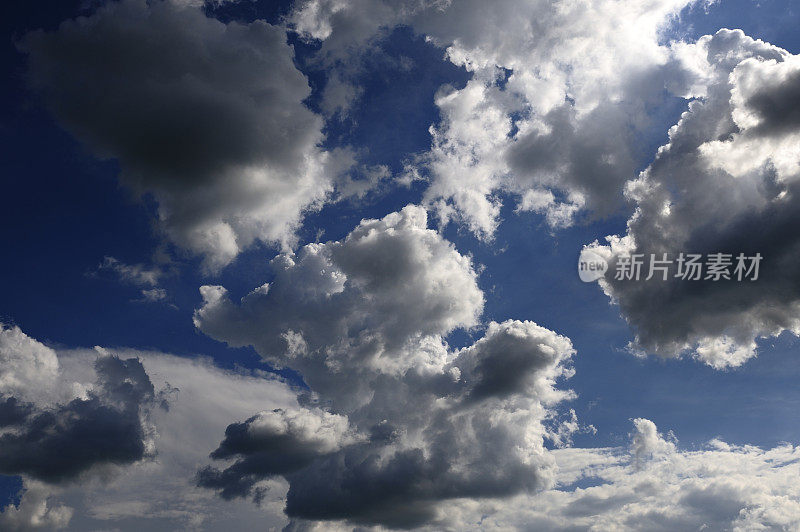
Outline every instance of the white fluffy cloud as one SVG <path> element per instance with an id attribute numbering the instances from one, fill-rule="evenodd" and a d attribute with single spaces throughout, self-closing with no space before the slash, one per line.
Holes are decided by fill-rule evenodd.
<path id="1" fill-rule="evenodd" d="M 226 23 L 207 17 L 195 2 L 127 0 L 107 3 L 90 16 L 65 22 L 55 32 L 31 32 L 20 43 L 30 59 L 30 82 L 40 92 L 60 123 L 99 156 L 120 160 L 122 181 L 139 194 L 152 194 L 157 201 L 160 226 L 171 241 L 204 257 L 206 267 L 212 271 L 225 265 L 254 240 L 289 245 L 304 212 L 319 205 L 332 189 L 332 169 L 341 165 L 319 149 L 323 121 L 302 103 L 311 92 L 306 79 L 293 65 L 293 50 L 286 42 L 285 29 L 259 21 L 248 24 Z"/>
<path id="2" fill-rule="evenodd" d="M 775 46 L 748 37 L 738 30 L 720 30 L 717 34 L 674 47 L 675 59 L 695 74 L 683 89 L 687 96 L 696 98 L 670 132 L 669 143 L 660 148 L 653 163 L 635 180 L 629 183 L 625 192 L 637 207 L 628 224 L 627 235 L 610 237 L 607 246 L 591 245 L 614 266 L 619 258 L 633 253 L 656 254 L 668 253 L 673 260 L 681 253 L 729 253 L 734 257 L 762 255 L 758 281 L 687 281 L 683 280 L 617 281 L 611 273 L 601 283 L 606 293 L 618 303 L 623 315 L 636 331 L 636 350 L 674 358 L 687 352 L 716 368 L 740 365 L 755 354 L 757 338 L 800 331 L 797 314 L 800 297 L 797 290 L 798 243 L 795 234 L 800 186 L 800 121 L 796 111 L 800 96 L 800 59 Z"/>
<path id="3" fill-rule="evenodd" d="M 794 479 L 800 471 L 798 464 L 799 449 L 788 444 L 767 450 L 751 446 L 734 446 L 715 439 L 695 450 L 679 450 L 670 438 L 658 433 L 654 424 L 647 419 L 635 419 L 631 448 L 557 449 L 552 452 L 558 467 L 557 488 L 534 496 L 519 496 L 506 501 L 461 500 L 450 505 L 434 528 L 440 530 L 583 530 L 587 531 L 612 530 L 656 531 L 683 530 L 792 530 L 800 526 L 800 492 Z"/>
<path id="4" fill-rule="evenodd" d="M 59 372 L 59 366 L 56 354 L 53 350 L 26 335 L 19 327 L 0 324 L 0 389 L 5 394 L 11 395 L 29 401 L 35 398 L 41 400 L 40 391 L 53 387 Z"/>
<path id="5" fill-rule="evenodd" d="M 432 150 L 418 159 L 417 174 L 423 166 L 432 179 L 424 200 L 443 220 L 458 219 L 480 236 L 489 239 L 498 225 L 502 193 L 518 197 L 517 210 L 542 213 L 552 227 L 568 226 L 582 209 L 603 216 L 622 206 L 622 186 L 648 158 L 640 139 L 652 122 L 646 108 L 662 101 L 665 87 L 673 91 L 687 74 L 670 63 L 662 32 L 684 7 L 694 2 L 686 0 L 619 1 L 583 0 L 577 2 L 513 1 L 487 3 L 477 0 L 382 2 L 340 2 L 336 0 L 308 0 L 301 2 L 290 19 L 300 33 L 323 41 L 321 55 L 328 58 L 352 55 L 384 28 L 405 23 L 447 50 L 447 59 L 472 73 L 472 78 L 462 90 L 444 88 L 435 99 L 443 120 L 432 132 Z"/>
<path id="6" fill-rule="evenodd" d="M 274 259 L 275 280 L 256 289 L 237 304 L 230 301 L 224 288 L 219 286 L 205 286 L 200 289 L 206 304 L 195 313 L 195 323 L 201 330 L 232 345 L 253 345 L 272 363 L 301 371 L 312 383 L 318 373 L 326 378 L 333 371 L 351 370 L 354 389 L 360 388 L 358 372 L 403 373 L 409 370 L 424 371 L 426 364 L 440 364 L 429 359 L 442 349 L 440 337 L 456 328 L 475 326 L 484 302 L 470 259 L 459 254 L 452 245 L 427 226 L 427 214 L 421 207 L 409 206 L 380 220 L 365 220 L 342 241 L 307 245 L 296 254 L 283 254 Z M 416 349 L 421 341 L 430 345 L 422 355 Z"/>
<path id="7" fill-rule="evenodd" d="M 441 501 L 462 497 L 501 497 L 544 489 L 552 483 L 553 467 L 543 439 L 561 442 L 565 436 L 556 407 L 573 393 L 558 388 L 559 381 L 572 375 L 568 364 L 573 351 L 569 340 L 531 322 L 490 323 L 483 338 L 463 349 L 453 351 L 442 338 L 454 329 L 475 326 L 484 302 L 470 260 L 428 227 L 425 209 L 411 206 L 378 220 L 364 220 L 342 241 L 307 246 L 297 255 L 277 258 L 275 279 L 233 304 L 222 287 L 203 287 L 205 303 L 195 314 L 195 322 L 201 331 L 232 345 L 252 345 L 273 364 L 298 370 L 312 391 L 305 399 L 304 424 L 340 427 L 321 441 L 291 427 L 284 412 L 266 414 L 270 430 L 260 436 L 256 426 L 264 422 L 263 414 L 230 426 L 213 458 L 237 458 L 232 465 L 202 469 L 199 484 L 220 490 L 222 497 L 263 496 L 254 483 L 281 476 L 290 483 L 285 508 L 295 527 L 306 527 L 306 521 L 337 521 L 394 527 L 420 526 L 435 518 Z"/>

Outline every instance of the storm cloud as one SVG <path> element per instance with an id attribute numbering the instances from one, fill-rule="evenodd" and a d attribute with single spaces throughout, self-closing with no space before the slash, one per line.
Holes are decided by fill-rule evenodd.
<path id="1" fill-rule="evenodd" d="M 206 16 L 200 7 L 177 1 L 126 0 L 104 4 L 89 16 L 66 21 L 54 32 L 34 31 L 23 38 L 19 45 L 29 58 L 29 79 L 62 125 L 100 157 L 120 160 L 122 182 L 139 194 L 152 194 L 157 202 L 160 226 L 172 242 L 204 257 L 207 269 L 220 269 L 255 240 L 289 245 L 303 212 L 319 204 L 331 190 L 331 180 L 324 170 L 326 156 L 316 147 L 322 140 L 322 120 L 302 103 L 311 94 L 306 78 L 293 65 L 293 50 L 286 42 L 285 30 L 262 21 L 227 24 Z"/>
<path id="2" fill-rule="evenodd" d="M 698 97 L 670 131 L 669 143 L 661 147 L 653 163 L 627 186 L 627 195 L 638 206 L 625 235 L 608 237 L 609 246 L 589 246 L 612 263 L 612 273 L 600 282 L 607 294 L 617 302 L 622 313 L 637 333 L 634 350 L 673 358 L 688 353 L 717 368 L 738 366 L 756 354 L 756 339 L 800 330 L 797 318 L 800 280 L 795 265 L 800 258 L 798 205 L 800 176 L 800 132 L 791 125 L 800 60 L 784 50 L 746 36 L 739 30 L 721 30 L 716 34 L 675 48 L 676 57 L 690 65 L 700 64 L 707 81 L 693 89 Z M 688 281 L 676 278 L 633 281 L 616 279 L 613 270 L 620 257 L 636 253 L 677 258 L 680 253 L 726 253 L 732 256 L 731 274 L 738 255 L 762 257 L 757 280 L 738 281 L 735 274 L 732 279 Z"/>
<path id="3" fill-rule="evenodd" d="M 57 483 L 74 479 L 95 467 L 111 464 L 122 465 L 133 463 L 152 453 L 151 428 L 147 421 L 148 411 L 154 406 L 155 398 L 154 388 L 138 359 L 123 360 L 111 355 L 99 357 L 94 364 L 96 381 L 94 385 L 67 403 L 50 405 L 27 402 L 9 394 L 14 392 L 8 388 L 1 389 L 3 401 L 0 405 L 0 424 L 4 428 L 0 438 L 0 473 L 8 475 L 21 475 L 50 483 Z M 0 334 L 6 341 L 10 337 L 19 345 L 25 342 L 29 347 L 39 342 L 28 338 L 17 328 L 2 327 Z M 14 363 L 15 354 L 6 348 L 0 361 L 0 367 L 7 368 Z M 59 387 L 59 383 L 54 378 L 50 386 Z M 38 349 L 45 352 L 49 349 L 39 344 Z M 15 364 L 15 370 L 25 369 Z"/>

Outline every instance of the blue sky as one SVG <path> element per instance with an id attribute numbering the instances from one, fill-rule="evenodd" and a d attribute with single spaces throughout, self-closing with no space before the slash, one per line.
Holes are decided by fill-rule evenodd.
<path id="1" fill-rule="evenodd" d="M 2 84 L 0 175 L 3 179 L 0 212 L 5 233 L 0 275 L 0 322 L 19 326 L 26 335 L 58 351 L 98 347 L 176 354 L 185 357 L 207 356 L 220 368 L 273 369 L 252 347 L 231 348 L 199 330 L 192 322 L 193 313 L 204 304 L 198 287 L 211 284 L 225 286 L 234 302 L 275 276 L 268 262 L 282 251 L 273 243 L 256 241 L 218 272 L 210 274 L 202 268 L 203 257 L 163 237 L 157 221 L 158 200 L 151 192 L 139 197 L 117 179 L 122 168 L 115 158 L 100 160 L 90 146 L 77 140 L 48 109 L 42 97 L 26 83 L 28 55 L 20 51 L 19 40 L 32 29 L 55 31 L 60 21 L 96 10 L 82 2 L 23 2 L 8 7 L 1 23 L 6 37 L 2 52 L 6 72 Z M 478 284 L 486 299 L 479 327 L 448 333 L 452 348 L 468 346 L 483 336 L 488 321 L 529 320 L 570 339 L 576 351 L 572 361 L 575 373 L 566 383 L 578 396 L 561 404 L 561 410 L 574 408 L 580 423 L 597 429 L 573 434 L 573 447 L 589 449 L 628 446 L 632 419 L 645 418 L 677 435 L 679 450 L 692 450 L 717 437 L 730 444 L 772 448 L 784 442 L 800 443 L 797 339 L 790 332 L 758 341 L 758 355 L 737 366 L 718 371 L 694 358 L 634 357 L 625 348 L 634 336 L 619 309 L 596 284 L 583 284 L 576 274 L 575 262 L 583 246 L 611 234 L 623 235 L 634 207 L 629 203 L 599 221 L 587 216 L 569 228 L 550 228 L 542 214 L 515 211 L 515 193 L 499 189 L 494 195 L 504 203 L 493 240 L 483 241 L 457 220 L 441 227 L 441 236 L 479 267 Z M 410 158 L 431 148 L 430 126 L 439 127 L 442 118 L 434 99 L 441 86 L 448 84 L 459 92 L 475 74 L 447 60 L 442 47 L 425 39 L 410 23 L 400 23 L 367 46 L 351 79 L 363 92 L 346 116 L 325 118 L 323 151 L 349 146 L 357 150 L 359 165 L 384 165 L 392 176 L 400 176 Z M 720 28 L 736 28 L 795 54 L 800 53 L 800 13 L 790 0 L 721 0 L 707 7 L 685 8 L 667 36 L 691 42 Z M 346 198 L 305 215 L 297 231 L 298 244 L 342 240 L 364 219 L 379 219 L 410 204 L 424 204 L 428 181 L 417 181 L 408 186 L 390 181 L 363 198 Z M 323 116 L 322 91 L 336 66 L 319 60 L 322 42 L 306 41 L 289 32 L 296 68 L 307 77 L 312 92 L 303 104 Z M 637 172 L 647 167 L 688 104 L 685 99 L 670 94 L 650 111 L 651 125 L 638 139 L 647 155 L 636 163 Z M 98 267 L 107 256 L 126 264 L 163 265 L 166 272 L 157 283 L 167 296 L 158 302 L 141 301 L 140 287 Z M 279 25 L 291 11 L 291 3 L 242 2 L 206 9 L 208 16 L 247 22 L 259 19 Z M 0 490 L 10 495 L 20 488 L 6 476 Z M 278 371 L 294 385 L 302 378 L 292 369 Z M 432 214 L 428 227 L 438 227 Z"/>

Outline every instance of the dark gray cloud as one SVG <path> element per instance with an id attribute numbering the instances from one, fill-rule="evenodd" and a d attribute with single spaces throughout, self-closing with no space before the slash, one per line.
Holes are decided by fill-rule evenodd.
<path id="1" fill-rule="evenodd" d="M 757 114 L 761 122 L 755 129 L 760 134 L 779 134 L 798 130 L 800 126 L 800 71 L 791 74 L 784 80 L 766 87 L 749 96 L 745 105 Z"/>
<path id="2" fill-rule="evenodd" d="M 470 400 L 480 400 L 493 397 L 504 398 L 515 394 L 536 392 L 536 378 L 541 376 L 542 371 L 558 362 L 563 355 L 563 351 L 550 346 L 549 332 L 544 329 L 536 331 L 516 323 L 506 323 L 501 325 L 491 324 L 485 337 L 460 352 L 453 365 L 459 369 L 462 379 L 468 387 L 467 394 Z M 541 342 L 536 350 L 530 349 L 538 336 Z"/>
<path id="3" fill-rule="evenodd" d="M 322 120 L 301 102 L 311 93 L 306 79 L 293 65 L 293 50 L 286 42 L 285 30 L 260 21 L 247 24 L 221 22 L 206 16 L 199 7 L 175 0 L 125 0 L 106 3 L 90 16 L 64 22 L 55 32 L 32 31 L 19 44 L 30 60 L 30 81 L 63 126 L 99 156 L 120 160 L 123 181 L 138 193 L 152 193 L 158 202 L 161 226 L 172 241 L 206 257 L 206 266 L 212 269 L 222 267 L 254 240 L 289 243 L 303 211 L 322 201 L 330 189 L 330 179 L 323 171 L 325 156 L 316 148 L 321 139 Z"/>
<path id="4" fill-rule="evenodd" d="M 255 486 L 260 480 L 278 475 L 286 475 L 306 467 L 317 458 L 336 451 L 347 438 L 347 419 L 321 411 L 301 410 L 292 413 L 280 408 L 269 412 L 263 412 L 241 423 L 233 423 L 226 428 L 224 439 L 210 457 L 216 460 L 236 459 L 235 463 L 222 470 L 209 466 L 199 470 L 197 477 L 197 485 L 218 490 L 223 498 L 253 496 L 258 502 L 263 496 L 263 490 Z"/>
<path id="5" fill-rule="evenodd" d="M 3 474 L 20 475 L 54 483 L 70 480 L 98 465 L 110 464 L 123 465 L 143 459 L 147 452 L 148 429 L 143 419 L 154 400 L 154 388 L 138 359 L 122 360 L 114 356 L 98 358 L 95 364 L 97 380 L 95 389 L 88 391 L 85 397 L 76 398 L 66 404 L 50 407 L 39 407 L 30 403 L 20 403 L 13 397 L 7 399 L 0 410 L 6 430 L 0 437 L 0 470 Z"/>
<path id="6" fill-rule="evenodd" d="M 33 405 L 21 402 L 16 397 L 6 397 L 0 404 L 0 427 L 4 427 L 18 425 L 25 421 L 31 414 L 34 410 Z"/>
<path id="7" fill-rule="evenodd" d="M 792 125 L 800 61 L 782 49 L 746 37 L 740 30 L 722 30 L 676 51 L 679 60 L 705 61 L 705 83 L 693 90 L 704 99 L 693 101 L 679 123 L 671 130 L 669 143 L 660 149 L 654 162 L 628 188 L 628 197 L 636 202 L 637 211 L 628 223 L 628 235 L 610 238 L 609 246 L 597 248 L 611 263 L 610 273 L 601 282 L 636 332 L 636 350 L 674 357 L 688 352 L 715 367 L 737 366 L 755 354 L 756 338 L 800 330 L 796 312 L 800 302 L 800 279 L 795 265 L 800 258 L 798 203 L 800 196 L 800 130 Z M 725 253 L 735 258 L 741 253 L 748 257 L 761 253 L 758 281 L 718 280 L 688 281 L 674 278 L 631 281 L 614 279 L 618 258 L 633 253 L 668 255 L 674 260 L 681 252 L 698 254 Z"/>
<path id="8" fill-rule="evenodd" d="M 24 489 L 19 506 L 9 505 L 0 511 L 0 530 L 46 530 L 120 527 L 125 530 L 198 528 L 219 529 L 280 528 L 287 520 L 282 514 L 240 504 L 234 513 L 229 503 L 210 491 L 193 488 L 192 480 L 231 419 L 246 418 L 265 406 L 297 412 L 296 392 L 280 379 L 259 371 L 223 370 L 205 358 L 187 358 L 131 349 L 116 349 L 112 358 L 104 348 L 53 350 L 24 334 L 18 327 L 0 327 L 0 432 L 9 437 L 0 444 L 4 462 L 14 460 L 13 467 L 22 474 Z M 306 427 L 312 438 L 325 431 L 325 425 L 307 417 L 294 424 Z M 264 502 L 274 506 L 284 497 L 275 489 Z M 27 441 L 29 449 L 19 448 Z"/>

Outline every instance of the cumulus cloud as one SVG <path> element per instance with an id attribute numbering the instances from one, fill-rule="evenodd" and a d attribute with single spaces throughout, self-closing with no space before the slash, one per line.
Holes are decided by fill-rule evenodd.
<path id="1" fill-rule="evenodd" d="M 281 511 L 286 490 L 285 481 L 275 479 L 259 482 L 255 487 L 262 495 L 259 506 L 242 500 L 222 500 L 210 490 L 194 486 L 197 470 L 208 463 L 208 454 L 219 445 L 219 437 L 232 420 L 246 421 L 254 413 L 265 409 L 298 410 L 296 391 L 273 375 L 257 370 L 228 370 L 217 367 L 211 360 L 200 357 L 186 358 L 156 352 L 116 349 L 120 356 L 138 356 L 157 389 L 168 402 L 168 409 L 156 408 L 151 417 L 155 432 L 154 437 L 155 459 L 141 461 L 119 470 L 111 478 L 91 478 L 78 488 L 64 491 L 53 498 L 75 508 L 73 522 L 76 528 L 91 529 L 117 527 L 123 530 L 162 529 L 281 529 L 288 521 Z M 65 366 L 80 368 L 84 366 L 85 350 L 59 352 Z"/>
<path id="2" fill-rule="evenodd" d="M 611 272 L 600 283 L 636 332 L 635 350 L 673 358 L 688 353 L 716 368 L 738 366 L 756 354 L 756 339 L 800 330 L 797 318 L 798 303 L 797 274 L 798 246 L 796 232 L 800 175 L 800 139 L 794 111 L 800 68 L 800 59 L 782 49 L 744 35 L 740 30 L 723 30 L 692 43 L 674 46 L 675 58 L 696 74 L 683 89 L 693 100 L 677 124 L 670 131 L 669 142 L 660 148 L 653 163 L 626 187 L 626 194 L 636 204 L 636 212 L 628 222 L 627 235 L 608 237 L 608 245 L 589 246 L 611 263 Z M 678 272 L 673 269 L 667 282 L 659 275 L 649 281 L 617 280 L 613 274 L 620 258 L 633 254 L 655 255 L 660 258 L 664 252 L 674 261 L 682 253 L 702 254 L 704 262 L 710 254 L 723 253 L 731 255 L 730 279 L 692 281 L 671 277 Z M 734 271 L 739 254 L 749 257 L 761 256 L 758 279 L 739 281 Z"/>
<path id="3" fill-rule="evenodd" d="M 665 439 L 658 433 L 656 425 L 652 421 L 642 418 L 637 418 L 633 420 L 634 430 L 631 443 L 631 449 L 636 465 L 640 467 L 645 460 L 653 456 L 663 454 L 667 454 L 674 451 L 675 447 L 674 443 Z"/>
<path id="4" fill-rule="evenodd" d="M 195 324 L 206 333 L 234 345 L 253 345 L 274 365 L 300 370 L 309 383 L 319 374 L 322 381 L 312 385 L 339 388 L 342 382 L 328 382 L 332 370 L 349 379 L 353 392 L 369 385 L 360 379 L 359 372 L 402 373 L 409 370 L 424 371 L 434 355 L 441 351 L 441 336 L 456 328 L 475 326 L 484 302 L 471 261 L 434 231 L 427 228 L 427 214 L 421 207 L 409 206 L 380 220 L 365 220 L 342 241 L 307 245 L 296 254 L 282 254 L 272 260 L 276 279 L 250 292 L 239 304 L 233 304 L 222 286 L 205 286 L 200 289 L 205 303 L 195 314 Z M 427 343 L 422 355 L 417 348 L 420 342 Z"/>
<path id="5" fill-rule="evenodd" d="M 130 464 L 152 453 L 151 427 L 146 418 L 155 401 L 154 389 L 140 362 L 135 358 L 122 360 L 112 355 L 99 357 L 94 363 L 95 383 L 89 386 L 63 382 L 55 352 L 27 336 L 18 327 L 8 328 L 1 326 L 0 336 L 3 346 L 0 350 L 0 365 L 3 369 L 2 404 L 2 418 L 0 438 L 0 472 L 7 475 L 21 475 L 51 483 L 58 483 L 74 479 L 91 469 L 112 464 Z M 47 394 L 40 394 L 43 383 L 49 388 L 62 388 L 64 393 L 72 392 L 74 398 L 64 403 L 50 403 L 45 400 Z"/>
<path id="6" fill-rule="evenodd" d="M 231 419 L 245 419 L 263 407 L 289 412 L 299 410 L 295 391 L 276 377 L 257 371 L 222 370 L 205 358 L 188 359 L 157 353 L 118 349 L 115 357 L 99 347 L 93 350 L 52 350 L 15 328 L 2 328 L 0 362 L 5 379 L 0 387 L 0 468 L 3 474 L 20 474 L 25 486 L 19 504 L 6 506 L 0 514 L 0 527 L 4 530 L 58 529 L 68 526 L 78 529 L 112 528 L 126 530 L 233 526 L 243 529 L 259 526 L 283 527 L 287 521 L 281 512 L 286 486 L 277 480 L 257 485 L 264 493 L 260 506 L 217 499 L 212 492 L 193 486 L 193 478 Z M 43 388 L 39 384 L 26 395 L 20 392 L 21 359 L 28 360 L 25 367 L 47 369 L 44 359 L 56 368 Z M 294 432 L 321 440 L 326 426 L 335 431 L 336 424 L 302 425 L 303 420 L 288 421 Z M 15 368 L 17 380 L 10 380 L 9 367 Z M 258 430 L 269 430 L 265 423 Z"/>
<path id="7" fill-rule="evenodd" d="M 305 410 L 287 411 L 282 409 L 259 413 L 242 423 L 231 424 L 226 428 L 225 438 L 210 456 L 217 461 L 237 457 L 242 457 L 223 471 L 209 466 L 198 472 L 198 485 L 208 488 L 218 488 L 222 497 L 226 499 L 251 495 L 258 501 L 263 497 L 263 491 L 253 490 L 254 485 L 264 478 L 291 473 L 303 469 L 319 457 L 339 450 L 348 440 L 348 418 L 319 410 Z"/>
<path id="8" fill-rule="evenodd" d="M 27 401 L 35 399 L 39 391 L 51 387 L 58 377 L 59 367 L 57 356 L 53 350 L 26 335 L 19 327 L 0 324 L 0 390 L 7 395 L 9 400 L 19 398 Z"/>
<path id="9" fill-rule="evenodd" d="M 494 322 L 490 323 L 485 336 L 472 345 L 460 351 L 453 363 L 453 367 L 457 368 L 462 380 L 468 385 L 466 396 L 475 401 L 492 397 L 502 398 L 518 394 L 537 394 L 547 402 L 548 394 L 553 392 L 550 380 L 555 376 L 552 370 L 558 367 L 565 354 L 571 352 L 571 345 L 568 339 L 556 336 L 550 331 L 527 322 L 509 321 L 500 324 Z M 530 349 L 534 344 L 537 349 Z"/>
<path id="10" fill-rule="evenodd" d="M 94 473 L 105 474 L 114 467 L 128 465 L 153 455 L 153 427 L 148 417 L 156 402 L 155 389 L 137 358 L 122 359 L 105 353 L 95 353 L 83 374 L 92 374 L 94 382 L 76 381 L 61 366 L 55 351 L 29 337 L 18 328 L 0 325 L 0 454 L 0 474 L 19 475 L 25 479 L 26 491 L 19 507 L 7 509 L 0 518 L 8 527 L 19 529 L 38 526 L 58 528 L 68 522 L 72 511 L 63 505 L 48 507 L 47 500 L 53 487 L 78 480 Z"/>
<path id="11" fill-rule="evenodd" d="M 0 516 L 0 527 L 10 532 L 20 532 L 32 530 L 57 530 L 67 527 L 73 515 L 73 509 L 61 504 L 52 505 L 49 500 L 53 490 L 48 486 L 42 483 L 34 481 L 27 481 L 24 494 L 18 506 L 10 505 L 2 509 Z"/>
<path id="12" fill-rule="evenodd" d="M 654 121 L 647 110 L 664 100 L 665 87 L 673 92 L 687 74 L 670 61 L 663 31 L 691 0 L 655 0 L 647 3 L 592 0 L 565 3 L 515 1 L 491 3 L 470 0 L 386 2 L 341 2 L 337 0 L 306 0 L 298 3 L 289 20 L 302 35 L 322 40 L 320 55 L 336 65 L 336 58 L 352 57 L 385 28 L 405 24 L 446 50 L 447 60 L 472 72 L 472 78 L 463 89 L 444 88 L 436 98 L 442 122 L 431 129 L 432 149 L 416 159 L 413 175 L 429 175 L 431 182 L 424 199 L 443 221 L 458 220 L 483 239 L 490 239 L 498 224 L 503 194 L 517 198 L 517 210 L 541 213 L 551 227 L 569 226 L 582 211 L 604 216 L 622 207 L 622 187 L 649 158 L 641 141 Z"/>
<path id="13" fill-rule="evenodd" d="M 532 497 L 521 495 L 506 501 L 459 500 L 451 504 L 436 526 L 439 530 L 613 530 L 667 531 L 672 530 L 790 530 L 800 525 L 800 493 L 794 480 L 797 474 L 800 449 L 789 444 L 770 449 L 731 445 L 715 439 L 694 450 L 679 450 L 670 438 L 659 433 L 651 420 L 635 419 L 631 448 L 556 449 L 552 453 L 559 467 L 556 488 Z M 646 458 L 639 453 L 646 447 L 648 451 Z"/>
<path id="14" fill-rule="evenodd" d="M 557 400 L 554 388 L 533 383 L 527 391 L 509 383 L 491 397 L 481 397 L 479 410 L 471 393 L 485 378 L 473 369 L 502 356 L 505 348 L 528 340 L 533 362 L 522 372 L 553 379 L 564 370 L 554 350 L 565 349 L 569 341 L 528 322 L 491 324 L 484 340 L 454 353 L 447 369 L 460 368 L 461 374 L 431 400 L 402 398 L 397 411 L 424 408 L 404 420 L 394 413 L 367 431 L 368 418 L 353 411 L 346 417 L 297 400 L 296 391 L 264 373 L 222 370 L 203 358 L 188 359 L 157 353 L 135 352 L 156 388 L 168 390 L 169 408 L 152 411 L 158 460 L 140 461 L 117 470 L 113 476 L 87 478 L 80 484 L 53 485 L 27 478 L 20 506 L 8 506 L 0 515 L 0 526 L 9 530 L 57 529 L 68 525 L 81 529 L 204 528 L 284 527 L 288 530 L 351 530 L 353 521 L 432 530 L 558 530 L 793 529 L 800 525 L 800 496 L 796 482 L 800 451 L 789 444 L 770 449 L 712 441 L 693 450 L 680 450 L 672 433 L 662 434 L 651 420 L 635 418 L 629 447 L 553 449 L 543 455 L 539 423 L 542 413 L 525 409 Z M 219 461 L 232 460 L 231 467 L 247 462 L 245 479 L 256 479 L 250 495 L 258 495 L 259 508 L 236 498 L 217 501 L 209 490 L 192 486 L 191 479 L 231 418 L 244 420 L 230 424 L 214 455 Z M 58 352 L 63 376 L 91 375 L 97 351 L 76 350 Z M 121 399 L 131 395 L 137 387 L 113 380 L 107 395 Z M 508 453 L 523 453 L 529 461 L 514 474 Z M 531 493 L 518 485 L 532 482 L 548 488 Z M 281 512 L 285 503 L 294 515 L 289 524 Z M 406 392 L 413 398 L 423 393 L 419 387 Z M 263 477 L 276 473 L 275 464 L 287 477 Z M 132 357 L 134 351 L 118 350 L 120 357 Z M 425 445 L 425 452 L 415 452 L 414 445 Z M 248 414 L 267 405 L 273 409 Z"/>
<path id="15" fill-rule="evenodd" d="M 573 394 L 556 386 L 573 374 L 568 364 L 573 352 L 570 341 L 529 321 L 490 322 L 483 339 L 456 351 L 442 338 L 454 329 L 475 326 L 484 302 L 471 262 L 428 226 L 424 208 L 411 206 L 378 220 L 365 220 L 341 241 L 306 246 L 298 255 L 277 258 L 275 279 L 233 304 L 221 287 L 203 287 L 205 304 L 195 312 L 195 322 L 200 330 L 232 345 L 252 345 L 273 364 L 298 370 L 309 387 L 302 412 L 275 411 L 259 414 L 244 423 L 232 423 L 212 459 L 235 459 L 227 469 L 206 468 L 199 471 L 199 484 L 220 490 L 223 496 L 260 496 L 253 483 L 280 476 L 289 483 L 285 510 L 295 527 L 304 527 L 307 521 L 337 521 L 394 527 L 422 526 L 436 517 L 441 501 L 462 497 L 502 497 L 543 489 L 552 483 L 552 463 L 545 449 L 544 438 L 562 439 L 555 421 L 557 405 Z"/>
<path id="16" fill-rule="evenodd" d="M 205 258 L 205 266 L 212 271 L 230 262 L 238 252 L 256 240 L 288 246 L 304 212 L 319 205 L 331 190 L 331 180 L 326 169 L 327 157 L 320 149 L 322 120 L 302 103 L 311 93 L 306 79 L 293 65 L 293 50 L 286 42 L 285 30 L 261 21 L 246 24 L 221 22 L 205 15 L 195 2 L 127 0 L 106 3 L 89 16 L 65 22 L 55 32 L 32 31 L 19 44 L 29 57 L 31 84 L 42 96 L 61 124 L 100 157 L 120 160 L 122 181 L 138 194 L 152 194 L 157 201 L 160 226 L 171 241 Z"/>
<path id="17" fill-rule="evenodd" d="M 110 464 L 128 464 L 144 458 L 153 450 L 148 424 L 142 422 L 154 397 L 153 387 L 137 359 L 121 360 L 112 356 L 98 359 L 95 364 L 97 379 L 96 387 L 86 394 L 54 409 L 36 409 L 28 404 L 4 425 L 4 431 L 0 438 L 0 471 L 8 475 L 23 475 L 52 483 L 70 480 L 94 467 Z"/>

